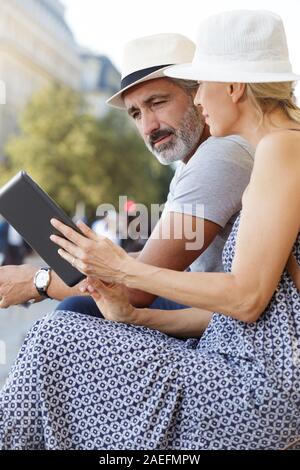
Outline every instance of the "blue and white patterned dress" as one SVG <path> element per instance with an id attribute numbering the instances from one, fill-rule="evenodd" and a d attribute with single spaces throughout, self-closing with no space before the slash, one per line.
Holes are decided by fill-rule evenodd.
<path id="1" fill-rule="evenodd" d="M 54 313 L 37 322 L 27 337 L 8 379 L 0 395 L 0 447 L 4 449 L 162 449 L 279 449 L 294 441 L 300 432 L 300 294 L 288 274 L 284 272 L 274 296 L 260 320 L 252 324 L 247 324 L 216 313 L 202 339 L 180 340 L 150 329 L 121 324 L 64 311 Z M 233 258 L 239 219 L 238 218 L 225 248 L 223 258 L 225 269 L 230 271 Z M 294 253 L 300 265 L 300 234 L 294 246 Z"/>

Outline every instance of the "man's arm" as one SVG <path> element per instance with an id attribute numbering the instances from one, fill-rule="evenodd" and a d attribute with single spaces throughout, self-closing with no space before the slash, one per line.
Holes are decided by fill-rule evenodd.
<path id="1" fill-rule="evenodd" d="M 0 308 L 6 308 L 12 305 L 18 305 L 33 299 L 37 302 L 45 299 L 39 295 L 34 285 L 34 277 L 38 269 L 36 266 L 28 265 L 21 265 L 19 266 L 5 266 L 0 268 Z M 65 297 L 83 294 L 79 291 L 80 284 L 71 288 L 67 286 L 52 270 L 51 275 L 51 282 L 48 289 L 48 296 L 57 300 L 63 300 Z"/>
<path id="2" fill-rule="evenodd" d="M 170 212 L 165 217 L 161 218 L 143 249 L 137 258 L 141 262 L 155 266 L 166 268 L 178 271 L 183 271 L 189 267 L 192 262 L 199 257 L 212 242 L 216 235 L 222 230 L 220 226 L 210 221 L 189 215 L 174 212 Z M 147 307 L 155 300 L 156 296 L 141 291 L 130 289 L 129 292 L 130 303 L 135 306 L 140 307 Z M 200 245 L 195 249 L 187 249 L 187 245 L 195 243 L 195 237 L 191 238 L 194 233 L 198 239 L 200 236 Z M 182 225 L 185 229 L 183 235 L 181 229 Z M 181 234 L 181 238 L 175 238 Z"/>
<path id="3" fill-rule="evenodd" d="M 64 283 L 54 271 L 52 271 L 50 284 L 47 290 L 48 295 L 52 298 L 60 301 L 65 299 L 67 297 L 83 295 L 81 291 L 79 289 L 82 281 L 76 285 L 72 287 L 70 287 Z"/>

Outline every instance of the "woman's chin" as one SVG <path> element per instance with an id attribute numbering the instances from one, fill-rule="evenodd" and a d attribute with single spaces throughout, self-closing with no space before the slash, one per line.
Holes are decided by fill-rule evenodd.
<path id="1" fill-rule="evenodd" d="M 211 136 L 218 137 L 223 137 L 228 134 L 226 134 L 222 132 L 221 131 L 221 130 L 213 128 L 215 127 L 210 127 L 210 132 Z"/>
<path id="2" fill-rule="evenodd" d="M 212 126 L 210 126 L 210 135 L 216 137 L 225 137 L 233 134 L 234 133 L 229 131 L 231 130 L 225 129 L 227 130 L 219 128 Z"/>

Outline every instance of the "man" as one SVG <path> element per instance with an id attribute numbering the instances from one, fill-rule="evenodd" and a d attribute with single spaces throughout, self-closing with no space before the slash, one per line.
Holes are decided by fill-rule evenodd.
<path id="1" fill-rule="evenodd" d="M 222 138 L 210 137 L 209 130 L 202 117 L 201 110 L 194 106 L 193 101 L 197 87 L 197 83 L 167 78 L 163 72 L 169 65 L 190 62 L 193 58 L 195 46 L 189 39 L 177 34 L 160 34 L 132 41 L 125 47 L 121 90 L 107 101 L 109 105 L 127 111 L 136 126 L 146 145 L 162 164 L 180 163 L 171 184 L 167 203 L 162 216 L 142 251 L 135 256 L 145 263 L 175 270 L 214 271 L 222 271 L 222 250 L 241 205 L 242 194 L 249 181 L 253 163 L 253 151 L 247 143 L 237 136 Z M 53 272 L 38 271 L 30 266 L 0 268 L 0 285 L 1 307 L 23 302 L 32 298 L 40 300 L 46 295 L 60 300 L 69 297 L 59 305 L 59 309 L 99 315 L 99 311 L 92 298 L 80 296 L 79 285 L 69 289 Z M 178 309 L 182 306 L 140 291 L 130 290 L 129 294 L 131 303 L 140 307 L 147 306 L 163 309 Z M 198 233 L 203 226 L 203 244 L 186 249 L 191 242 L 190 232 Z M 175 235 L 178 225 L 192 228 L 188 233 L 183 232 L 180 238 Z M 197 211 L 199 203 L 204 205 L 204 214 Z M 170 237 L 160 236 L 170 230 Z"/>

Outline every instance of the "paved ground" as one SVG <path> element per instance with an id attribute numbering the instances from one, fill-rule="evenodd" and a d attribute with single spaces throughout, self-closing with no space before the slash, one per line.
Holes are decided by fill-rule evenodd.
<path id="1" fill-rule="evenodd" d="M 0 309 L 0 386 L 2 386 L 7 376 L 9 370 L 28 331 L 36 320 L 40 318 L 49 312 L 55 309 L 57 302 L 50 300 L 46 300 L 37 304 L 34 304 L 27 308 L 21 306 L 11 307 L 8 310 Z M 38 267 L 44 265 L 38 257 L 34 257 L 27 260 L 31 264 L 36 264 Z"/>

